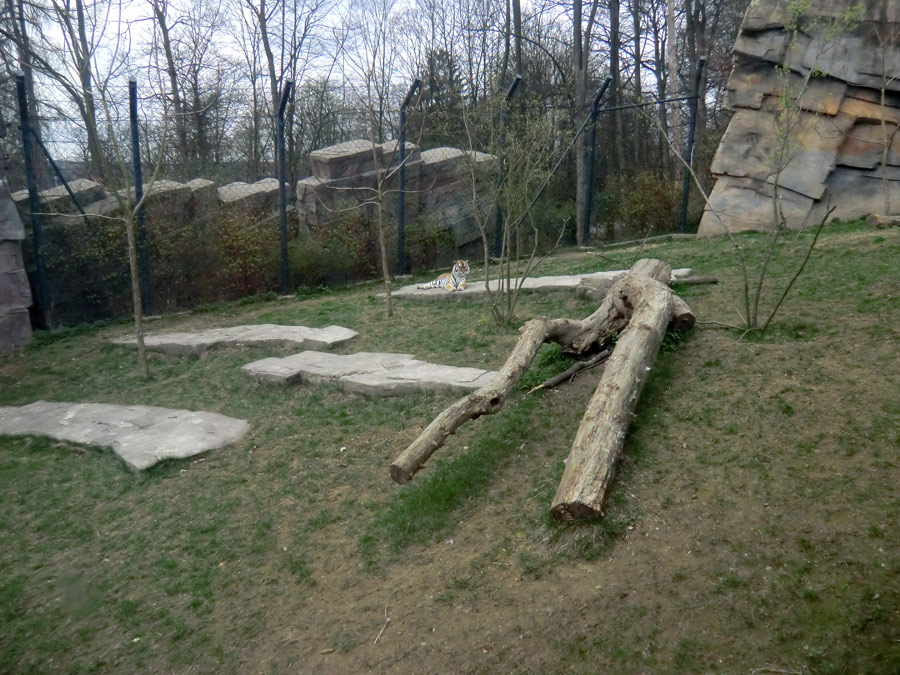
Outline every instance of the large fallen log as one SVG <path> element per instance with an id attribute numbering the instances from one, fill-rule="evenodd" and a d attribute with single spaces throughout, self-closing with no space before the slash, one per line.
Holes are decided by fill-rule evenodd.
<path id="1" fill-rule="evenodd" d="M 565 352 L 580 354 L 600 350 L 610 336 L 621 331 L 628 325 L 634 311 L 642 305 L 645 289 L 651 288 L 654 296 L 663 292 L 668 299 L 663 331 L 667 323 L 676 329 L 686 329 L 693 325 L 694 317 L 689 307 L 665 285 L 671 280 L 671 267 L 661 260 L 643 259 L 636 262 L 627 275 L 612 287 L 596 311 L 581 321 L 563 318 L 530 320 L 520 329 L 521 337 L 504 365 L 491 383 L 457 401 L 439 414 L 390 467 L 390 476 L 399 484 L 406 483 L 433 453 L 444 444 L 448 436 L 468 420 L 499 412 L 508 396 L 545 342 L 559 343 Z M 560 517 L 567 517 L 562 511 Z"/>
<path id="2" fill-rule="evenodd" d="M 642 388 L 648 377 L 672 315 L 673 299 L 677 297 L 668 287 L 645 277 L 637 295 L 631 297 L 634 307 L 628 326 L 622 331 L 580 425 L 567 460 L 559 487 L 551 505 L 551 515 L 558 520 L 569 520 L 602 515 L 602 511 L 618 458 Z"/>

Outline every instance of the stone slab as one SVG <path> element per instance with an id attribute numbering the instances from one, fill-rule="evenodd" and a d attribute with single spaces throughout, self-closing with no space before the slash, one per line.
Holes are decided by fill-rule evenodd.
<path id="1" fill-rule="evenodd" d="M 367 140 L 358 139 L 319 149 L 310 153 L 309 158 L 312 174 L 320 179 L 334 179 L 349 175 L 375 170 L 375 161 L 380 161 L 382 148 Z"/>
<path id="2" fill-rule="evenodd" d="M 106 404 L 54 402 L 39 401 L 22 407 L 0 407 L 0 434 L 49 436 L 56 439 L 98 446 L 112 450 L 133 470 L 141 471 L 167 459 L 181 459 L 226 446 L 239 440 L 247 431 L 249 425 L 246 421 L 214 413 L 172 409 L 148 406 L 126 406 Z"/>
<path id="3" fill-rule="evenodd" d="M 358 336 L 358 332 L 334 324 L 324 328 L 310 328 L 303 326 L 293 326 L 270 324 L 259 324 L 210 329 L 196 332 L 175 332 L 145 335 L 145 345 L 147 349 L 178 356 L 197 355 L 215 347 L 290 347 L 315 350 L 326 349 L 342 344 Z M 136 337 L 114 339 L 113 343 L 137 347 Z"/>
<path id="4" fill-rule="evenodd" d="M 336 386 L 346 391 L 372 396 L 385 396 L 424 392 L 439 393 L 466 393 L 477 389 L 491 381 L 497 373 L 476 368 L 458 367 L 430 363 L 416 359 L 410 354 L 357 352 L 348 356 L 309 351 L 305 351 L 283 358 L 267 358 L 243 366 L 242 371 L 261 382 L 288 385 L 298 383 Z"/>
<path id="5" fill-rule="evenodd" d="M 254 207 L 273 205 L 280 184 L 276 178 L 265 178 L 254 183 L 234 182 L 217 188 L 219 199 L 223 204 L 232 205 L 244 202 Z"/>
<path id="6" fill-rule="evenodd" d="M 526 278 L 521 285 L 523 290 L 533 292 L 542 292 L 576 290 L 583 280 L 590 279 L 606 279 L 613 283 L 625 276 L 628 270 L 617 270 L 615 271 L 604 271 L 587 274 L 534 277 Z M 477 281 L 468 283 L 462 291 L 449 291 L 442 289 L 419 289 L 416 284 L 405 286 L 393 292 L 391 297 L 398 298 L 410 298 L 426 300 L 457 300 L 467 297 L 479 297 L 487 295 L 486 281 Z M 692 275 L 692 269 L 688 268 L 673 269 L 673 280 L 675 280 Z M 499 281 L 493 279 L 491 289 L 495 291 L 499 286 Z M 377 294 L 379 298 L 387 297 L 384 294 Z"/>

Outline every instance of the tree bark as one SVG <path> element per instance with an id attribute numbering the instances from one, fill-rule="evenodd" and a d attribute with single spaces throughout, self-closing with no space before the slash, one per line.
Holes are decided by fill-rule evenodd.
<path id="1" fill-rule="evenodd" d="M 522 27 L 521 4 L 521 0 L 512 0 L 512 7 L 514 34 L 514 54 L 515 58 L 516 74 L 524 75 L 524 69 L 522 53 Z"/>
<path id="2" fill-rule="evenodd" d="M 420 435 L 390 466 L 390 475 L 399 485 L 408 482 L 429 457 L 438 449 L 455 430 L 468 420 L 499 412 L 511 392 L 531 363 L 543 343 L 552 342 L 560 344 L 565 352 L 580 354 L 600 348 L 609 336 L 622 330 L 628 323 L 632 314 L 642 301 L 643 289 L 648 285 L 664 289 L 669 295 L 667 320 L 677 329 L 686 329 L 693 325 L 694 317 L 689 307 L 664 285 L 671 280 L 671 267 L 662 260 L 641 259 L 631 268 L 626 276 L 612 287 L 597 310 L 582 321 L 564 318 L 530 320 L 520 330 L 521 336 L 506 362 L 492 382 L 460 399 L 437 416 Z"/>
<path id="3" fill-rule="evenodd" d="M 628 300 L 634 310 L 628 325 L 621 334 L 583 418 L 568 458 L 561 482 L 551 506 L 551 515 L 558 520 L 570 520 L 601 515 L 608 491 L 641 390 L 650 372 L 668 325 L 673 318 L 675 296 L 668 287 L 651 278 L 634 276 L 635 283 Z"/>

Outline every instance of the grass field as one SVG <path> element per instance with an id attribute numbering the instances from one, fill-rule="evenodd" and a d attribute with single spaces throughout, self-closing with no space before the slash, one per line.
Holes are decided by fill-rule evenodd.
<path id="1" fill-rule="evenodd" d="M 0 672 L 383 673 L 900 673 L 900 230 L 871 231 L 852 224 L 827 227 L 803 275 L 765 337 L 719 326 L 738 322 L 739 275 L 729 241 L 680 241 L 593 253 L 568 251 L 555 255 L 537 274 L 626 268 L 641 255 L 720 277 L 717 285 L 677 287 L 700 321 L 684 339 L 667 341 L 641 398 L 604 520 L 580 525 L 555 525 L 546 515 L 571 443 L 600 371 L 594 370 L 555 390 L 524 397 L 526 389 L 567 366 L 567 358 L 547 345 L 502 413 L 465 425 L 407 486 L 395 486 L 388 477 L 388 464 L 453 397 L 428 395 L 370 399 L 324 388 L 265 386 L 242 375 L 240 365 L 287 350 L 217 350 L 197 359 L 151 355 L 152 380 L 140 380 L 134 352 L 107 342 L 131 329 L 126 322 L 40 334 L 24 354 L 0 363 L 0 405 L 23 405 L 39 399 L 152 405 L 213 411 L 249 420 L 252 429 L 241 444 L 189 461 L 170 462 L 135 476 L 111 453 L 38 438 L 0 436 Z M 361 337 L 339 351 L 396 351 L 443 364 L 499 368 L 516 339 L 516 326 L 496 328 L 483 301 L 417 304 L 399 301 L 389 320 L 374 284 L 293 299 L 232 303 L 155 321 L 152 331 L 270 322 L 354 328 Z M 585 317 L 595 307 L 569 293 L 523 296 L 517 315 Z M 791 234 L 772 269 L 763 306 L 770 306 L 804 252 L 810 236 Z M 762 251 L 765 239 L 751 233 L 738 238 L 750 257 Z"/>

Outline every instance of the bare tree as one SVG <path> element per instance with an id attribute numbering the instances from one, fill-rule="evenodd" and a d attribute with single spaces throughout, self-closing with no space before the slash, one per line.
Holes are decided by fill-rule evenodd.
<path id="1" fill-rule="evenodd" d="M 587 111 L 587 89 L 589 78 L 588 67 L 592 36 L 600 0 L 591 0 L 589 15 L 585 24 L 582 19 L 582 0 L 575 0 L 573 6 L 572 27 L 573 31 L 572 54 L 574 92 L 573 129 Z M 587 224 L 583 223 L 584 205 L 592 186 L 587 186 L 585 181 L 588 149 L 583 135 L 579 135 L 576 141 L 575 153 L 576 161 L 576 196 L 575 200 L 576 220 L 576 235 L 578 246 L 584 245 L 583 235 L 584 229 Z"/>

